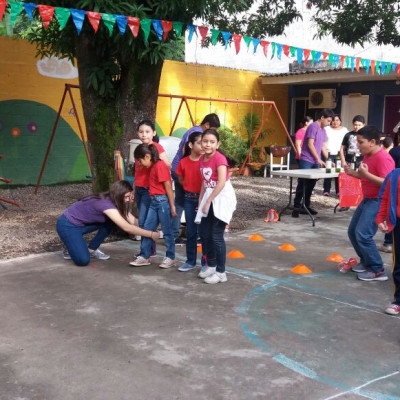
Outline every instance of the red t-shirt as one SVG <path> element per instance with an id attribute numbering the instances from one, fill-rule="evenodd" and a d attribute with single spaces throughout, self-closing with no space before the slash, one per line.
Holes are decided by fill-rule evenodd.
<path id="1" fill-rule="evenodd" d="M 387 174 L 393 170 L 395 166 L 394 162 L 392 158 L 384 149 L 380 149 L 380 150 L 371 156 L 365 155 L 362 162 L 368 165 L 368 171 L 372 174 L 381 178 L 385 178 Z M 363 195 L 366 198 L 378 198 L 380 187 L 376 185 L 364 178 L 361 178 L 361 180 Z"/>
<path id="2" fill-rule="evenodd" d="M 150 169 L 149 180 L 149 192 L 150 196 L 166 194 L 166 191 L 163 182 L 167 181 L 171 182 L 171 175 L 169 170 L 164 161 L 160 160 L 152 165 Z"/>
<path id="3" fill-rule="evenodd" d="M 183 177 L 184 179 L 183 183 L 183 187 L 185 191 L 195 193 L 199 193 L 201 189 L 202 178 L 200 173 L 199 160 L 195 161 L 191 160 L 189 156 L 182 158 L 178 165 L 176 170 L 176 174 Z"/>
<path id="4" fill-rule="evenodd" d="M 148 168 L 142 167 L 138 160 L 135 160 L 135 186 L 138 187 L 149 187 L 149 182 L 150 168 Z M 151 144 L 155 145 L 160 155 L 165 152 L 164 148 L 158 143 L 156 142 L 152 142 Z"/>
<path id="5" fill-rule="evenodd" d="M 223 165 L 227 167 L 226 182 L 229 178 L 228 163 L 225 156 L 220 153 L 221 152 L 216 151 L 212 157 L 208 160 L 204 160 L 204 155 L 201 156 L 199 162 L 200 168 L 200 172 L 203 180 L 204 188 L 213 188 L 217 185 L 218 179 L 218 170 L 217 170 L 219 166 Z"/>

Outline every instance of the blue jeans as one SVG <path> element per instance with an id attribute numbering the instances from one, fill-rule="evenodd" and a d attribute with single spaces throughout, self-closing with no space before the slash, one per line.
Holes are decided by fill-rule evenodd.
<path id="1" fill-rule="evenodd" d="M 296 188 L 296 192 L 294 200 L 294 208 L 301 208 L 302 204 L 303 196 L 304 191 L 304 204 L 308 209 L 310 206 L 310 201 L 311 195 L 317 181 L 318 180 L 312 179 L 307 179 L 299 178 L 298 183 Z M 320 168 L 320 165 L 317 163 L 311 163 L 307 161 L 300 160 L 300 169 L 313 169 Z"/>
<path id="2" fill-rule="evenodd" d="M 196 216 L 198 205 L 198 197 L 194 197 L 191 194 L 185 193 L 184 203 L 184 207 L 186 223 L 186 235 L 187 239 L 186 244 L 186 254 L 187 258 L 186 263 L 190 265 L 196 265 L 197 257 L 197 240 L 198 230 L 202 231 L 201 230 L 201 226 L 199 230 L 199 225 L 194 222 Z"/>
<path id="3" fill-rule="evenodd" d="M 58 218 L 56 225 L 57 233 L 65 245 L 72 259 L 77 266 L 87 266 L 90 261 L 90 254 L 88 248 L 95 251 L 109 235 L 114 224 L 111 220 L 107 219 L 105 223 L 101 224 L 94 224 L 82 226 L 78 226 L 71 223 L 64 214 Z M 82 235 L 98 230 L 96 236 L 92 239 L 88 246 Z"/>
<path id="4" fill-rule="evenodd" d="M 145 223 L 151 202 L 151 198 L 149 194 L 149 189 L 146 187 L 136 187 L 135 193 L 135 197 L 138 211 L 138 219 L 139 227 L 144 228 Z M 156 243 L 152 239 L 152 243 L 151 253 L 152 255 L 156 253 Z M 153 229 L 156 230 L 157 227 Z"/>
<path id="5" fill-rule="evenodd" d="M 182 214 L 184 210 L 184 190 L 182 186 L 179 182 L 178 175 L 172 170 L 171 175 L 174 181 L 175 191 L 175 207 L 177 215 L 176 217 L 172 217 L 172 227 L 174 238 L 175 239 L 179 237 L 179 233 Z M 186 219 L 186 214 L 185 217 Z"/>
<path id="6" fill-rule="evenodd" d="M 171 226 L 171 215 L 169 202 L 167 195 L 156 195 L 151 197 L 151 201 L 146 220 L 144 224 L 144 229 L 152 231 L 156 230 L 157 226 L 161 223 L 161 228 L 163 232 L 165 245 L 166 245 L 166 258 L 175 259 L 175 243 Z M 141 255 L 148 260 L 151 254 L 153 239 L 144 237 L 143 236 L 141 246 Z"/>
<path id="7" fill-rule="evenodd" d="M 378 210 L 377 199 L 372 199 L 364 198 L 355 211 L 348 227 L 348 235 L 353 246 L 357 254 L 360 258 L 360 262 L 366 269 L 374 272 L 378 272 L 384 270 L 382 259 L 377 248 L 374 240 L 374 236 L 378 229 L 375 220 Z"/>
<path id="8" fill-rule="evenodd" d="M 203 252 L 207 259 L 208 267 L 216 267 L 216 271 L 221 273 L 225 272 L 226 254 L 226 246 L 224 238 L 226 223 L 215 217 L 213 210 L 213 205 L 211 204 L 207 217 L 203 217 L 201 220 L 201 230 L 203 237 Z"/>

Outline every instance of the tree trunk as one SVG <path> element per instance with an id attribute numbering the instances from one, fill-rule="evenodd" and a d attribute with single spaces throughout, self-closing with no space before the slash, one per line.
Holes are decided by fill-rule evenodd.
<path id="1" fill-rule="evenodd" d="M 113 153 L 115 149 L 120 149 L 124 158 L 128 158 L 129 148 L 128 141 L 136 136 L 137 124 L 143 119 L 149 119 L 155 123 L 155 118 L 160 77 L 163 63 L 162 62 L 152 65 L 132 59 L 121 66 L 121 72 L 120 81 L 115 83 L 117 90 L 115 99 L 101 97 L 92 87 L 88 88 L 89 78 L 89 68 L 101 65 L 104 61 L 95 51 L 93 38 L 91 33 L 82 32 L 77 40 L 76 49 L 81 97 L 92 164 L 93 178 L 93 188 L 95 192 L 106 191 L 115 178 Z"/>

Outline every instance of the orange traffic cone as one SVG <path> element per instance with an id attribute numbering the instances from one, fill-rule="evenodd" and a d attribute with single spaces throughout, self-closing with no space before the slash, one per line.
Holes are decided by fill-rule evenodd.
<path id="1" fill-rule="evenodd" d="M 230 251 L 227 255 L 227 257 L 232 258 L 243 258 L 245 257 L 243 253 L 238 250 L 234 250 Z"/>
<path id="2" fill-rule="evenodd" d="M 249 237 L 249 241 L 264 241 L 264 239 L 261 235 L 257 234 L 254 234 Z"/>
<path id="3" fill-rule="evenodd" d="M 309 274 L 313 272 L 305 265 L 303 264 L 299 264 L 297 265 L 291 269 L 291 272 L 297 274 Z"/>
<path id="4" fill-rule="evenodd" d="M 280 250 L 285 251 L 296 251 L 296 246 L 295 248 L 292 244 L 288 243 L 286 243 L 280 246 L 279 247 Z"/>
<path id="5" fill-rule="evenodd" d="M 334 253 L 330 255 L 325 259 L 328 261 L 338 263 L 342 262 L 344 259 L 344 257 L 339 254 Z"/>

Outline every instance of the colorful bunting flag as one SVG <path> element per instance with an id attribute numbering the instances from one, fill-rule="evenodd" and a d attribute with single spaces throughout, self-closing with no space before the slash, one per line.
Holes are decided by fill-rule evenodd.
<path id="1" fill-rule="evenodd" d="M 163 30 L 163 41 L 166 41 L 167 38 L 169 33 L 172 29 L 173 28 L 173 24 L 172 21 L 162 20 L 161 19 L 161 23 Z"/>
<path id="2" fill-rule="evenodd" d="M 355 57 L 350 57 L 350 67 L 352 72 L 354 72 L 355 66 Z"/>
<path id="3" fill-rule="evenodd" d="M 398 64 L 396 68 L 397 75 L 400 76 L 400 64 Z"/>
<path id="4" fill-rule="evenodd" d="M 339 65 L 343 68 L 346 57 L 347 56 L 341 55 L 340 54 L 339 61 Z"/>
<path id="5" fill-rule="evenodd" d="M 386 66 L 384 70 L 384 74 L 387 75 L 390 73 L 391 68 L 391 64 L 392 63 L 388 62 L 387 61 Z M 383 66 L 383 63 L 382 64 Z"/>
<path id="6" fill-rule="evenodd" d="M 372 63 L 371 60 L 365 60 L 366 75 L 367 73 L 368 75 L 369 71 L 371 65 L 371 70 L 373 76 L 375 72 L 374 64 L 375 64 L 374 60 Z"/>
<path id="7" fill-rule="evenodd" d="M 301 64 L 303 59 L 303 49 L 301 48 L 297 48 L 297 60 L 299 64 Z"/>
<path id="8" fill-rule="evenodd" d="M 22 11 L 23 7 L 23 3 L 19 2 L 11 1 L 8 3 L 11 8 L 10 19 L 10 23 L 12 27 L 14 27 L 16 19 Z"/>
<path id="9" fill-rule="evenodd" d="M 216 45 L 220 31 L 215 29 L 211 29 L 211 43 L 214 45 Z"/>
<path id="10" fill-rule="evenodd" d="M 297 50 L 297 48 L 293 46 L 291 46 L 289 50 L 290 52 L 291 57 L 295 57 Z"/>
<path id="11" fill-rule="evenodd" d="M 241 41 L 242 37 L 242 35 L 238 34 L 232 34 L 232 36 L 235 46 L 236 54 L 238 54 L 240 50 Z"/>
<path id="12" fill-rule="evenodd" d="M 32 3 L 24 3 L 24 8 L 26 13 L 31 21 L 33 20 L 33 15 L 32 13 L 35 8 L 36 8 L 36 4 Z M 1 17 L 0 19 L 1 21 Z"/>
<path id="13" fill-rule="evenodd" d="M 53 18 L 55 9 L 56 8 L 51 6 L 45 5 L 38 5 L 37 7 L 39 11 L 39 13 L 42 19 L 44 28 L 47 29 L 48 26 Z"/>
<path id="14" fill-rule="evenodd" d="M 183 22 L 178 22 L 174 21 L 173 24 L 173 29 L 177 37 L 180 37 L 182 33 L 183 26 Z"/>
<path id="15" fill-rule="evenodd" d="M 153 19 L 152 22 L 153 28 L 155 31 L 157 35 L 159 40 L 162 41 L 163 35 L 163 29 L 161 23 L 161 21 L 157 19 Z"/>
<path id="16" fill-rule="evenodd" d="M 252 38 L 248 36 L 243 36 L 243 38 L 245 42 L 247 47 L 249 48 L 251 41 L 252 43 Z"/>
<path id="17" fill-rule="evenodd" d="M 196 29 L 196 25 L 190 24 L 189 24 L 187 28 L 189 32 L 188 39 L 189 43 L 190 43 L 193 37 L 193 35 Z"/>
<path id="18" fill-rule="evenodd" d="M 380 75 L 381 74 L 380 67 L 380 63 L 381 65 L 380 61 L 375 61 L 375 68 L 376 72 Z"/>
<path id="19" fill-rule="evenodd" d="M 102 20 L 105 25 L 109 31 L 109 35 L 111 36 L 112 34 L 116 19 L 115 15 L 106 13 L 102 13 Z"/>
<path id="20" fill-rule="evenodd" d="M 286 45 L 283 45 L 283 52 L 288 58 L 289 56 L 290 46 Z"/>
<path id="21" fill-rule="evenodd" d="M 150 33 L 151 19 L 142 19 L 140 25 L 141 28 L 144 34 L 144 37 L 145 41 L 148 41 L 148 38 Z"/>
<path id="22" fill-rule="evenodd" d="M 260 43 L 263 49 L 263 54 L 264 52 L 265 57 L 267 57 L 268 47 L 270 43 L 269 41 L 262 40 Z"/>
<path id="23" fill-rule="evenodd" d="M 8 2 L 4 0 L 0 0 L 0 24 L 2 20 L 4 15 L 5 9 L 8 3 Z"/>
<path id="24" fill-rule="evenodd" d="M 97 33 L 101 18 L 101 14 L 98 12 L 87 11 L 87 15 L 89 22 L 96 33 Z"/>
<path id="25" fill-rule="evenodd" d="M 84 10 L 72 9 L 73 8 L 70 9 L 71 13 L 72 19 L 74 23 L 77 30 L 78 34 L 79 35 L 82 29 L 83 24 L 86 13 Z"/>
<path id="26" fill-rule="evenodd" d="M 230 32 L 222 31 L 221 30 L 221 34 L 223 38 L 225 45 L 225 49 L 227 49 L 228 41 L 229 43 L 229 38 L 231 37 L 231 33 Z"/>
<path id="27" fill-rule="evenodd" d="M 252 38 L 253 49 L 253 53 L 256 53 L 258 45 L 260 44 L 260 39 L 254 38 Z"/>
<path id="28" fill-rule="evenodd" d="M 276 44 L 275 42 L 271 42 L 271 51 L 272 49 L 271 59 L 273 58 L 275 54 Z"/>
<path id="29" fill-rule="evenodd" d="M 356 60 L 355 67 L 357 72 L 361 71 L 360 70 L 360 67 L 361 57 L 357 57 Z"/>
<path id="30" fill-rule="evenodd" d="M 126 30 L 127 24 L 127 19 L 125 16 L 121 15 L 115 15 L 116 20 L 119 31 L 121 35 L 124 35 Z"/>
<path id="31" fill-rule="evenodd" d="M 281 59 L 282 52 L 283 48 L 283 45 L 281 44 L 276 44 L 277 53 L 277 57 L 280 61 Z"/>
<path id="32" fill-rule="evenodd" d="M 137 38 L 139 32 L 140 22 L 139 18 L 135 17 L 127 16 L 127 24 L 131 31 L 134 38 Z"/>
<path id="33" fill-rule="evenodd" d="M 71 14 L 69 9 L 61 7 L 56 7 L 55 10 L 56 17 L 58 21 L 60 29 L 61 30 L 63 30 L 65 27 L 69 19 Z"/>
<path id="34" fill-rule="evenodd" d="M 304 64 L 306 64 L 310 56 L 311 51 L 309 49 L 305 49 L 303 50 L 304 60 Z"/>
<path id="35" fill-rule="evenodd" d="M 327 60 L 326 59 L 329 55 L 330 54 L 326 52 L 322 52 L 322 56 L 323 60 Z"/>
<path id="36" fill-rule="evenodd" d="M 208 31 L 208 27 L 202 26 L 198 26 L 197 28 L 200 34 L 201 40 L 201 45 L 203 45 L 207 35 Z"/>

